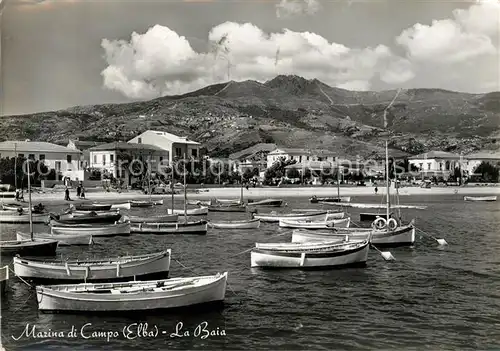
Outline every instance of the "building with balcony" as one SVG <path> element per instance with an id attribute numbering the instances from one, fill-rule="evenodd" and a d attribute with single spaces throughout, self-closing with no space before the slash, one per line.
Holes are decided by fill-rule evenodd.
<path id="1" fill-rule="evenodd" d="M 419 169 L 423 177 L 430 177 L 434 176 L 446 178 L 454 174 L 455 168 L 460 167 L 464 170 L 466 165 L 465 159 L 460 155 L 453 153 L 441 151 L 431 151 L 429 152 L 412 156 L 408 158 L 409 163 Z"/>
<path id="2" fill-rule="evenodd" d="M 89 166 L 90 170 L 98 170 L 103 175 L 107 175 L 111 177 L 123 180 L 125 184 L 130 185 L 134 174 L 139 174 L 142 170 L 147 169 L 143 164 L 150 164 L 152 174 L 161 171 L 159 167 L 168 165 L 169 156 L 169 152 L 155 145 L 121 142 L 114 142 L 96 146 L 89 149 L 90 161 Z"/>
<path id="3" fill-rule="evenodd" d="M 182 159 L 186 154 L 186 158 L 194 158 L 196 159 L 201 157 L 200 152 L 200 143 L 190 140 L 186 137 L 180 137 L 170 133 L 159 131 L 148 130 L 128 141 L 128 143 L 135 144 L 143 144 L 155 146 L 168 152 L 168 162 L 170 163 L 178 159 Z"/>
<path id="4" fill-rule="evenodd" d="M 32 141 L 6 141 L 0 143 L 0 158 L 9 158 L 17 156 L 28 159 L 43 161 L 49 170 L 54 169 L 59 179 L 68 179 L 76 181 L 84 181 L 84 168 L 81 160 L 82 154 L 80 150 L 67 147 L 46 142 Z"/>
<path id="5" fill-rule="evenodd" d="M 309 149 L 289 148 L 277 148 L 267 154 L 267 168 L 269 168 L 277 161 L 281 159 L 288 160 L 296 161 L 297 163 L 306 164 L 309 162 L 318 161 L 320 162 L 325 161 L 329 161 L 333 162 L 336 158 L 336 154 L 332 151 L 319 149 L 315 149 L 307 150 Z"/>

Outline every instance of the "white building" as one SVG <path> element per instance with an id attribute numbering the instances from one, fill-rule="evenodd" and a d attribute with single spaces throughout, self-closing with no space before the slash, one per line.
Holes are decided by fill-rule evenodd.
<path id="1" fill-rule="evenodd" d="M 489 163 L 493 165 L 500 165 L 500 153 L 492 153 L 480 152 L 478 153 L 470 154 L 463 157 L 466 159 L 465 166 L 469 175 L 473 174 L 478 166 L 484 161 Z"/>
<path id="2" fill-rule="evenodd" d="M 74 149 L 46 142 L 30 141 L 6 141 L 0 143 L 0 158 L 19 156 L 27 159 L 43 161 L 49 170 L 53 168 L 60 179 L 68 178 L 77 181 L 84 181 L 84 171 L 81 158 L 82 154 L 80 150 Z"/>
<path id="3" fill-rule="evenodd" d="M 462 156 L 452 153 L 440 151 L 431 151 L 429 152 L 409 157 L 408 159 L 410 164 L 417 167 L 424 177 L 427 176 L 439 176 L 448 177 L 453 174 L 456 167 L 461 167 L 464 171 L 467 163 Z"/>
<path id="4" fill-rule="evenodd" d="M 91 170 L 98 170 L 103 174 L 107 174 L 115 178 L 123 179 L 126 184 L 130 184 L 131 176 L 137 169 L 138 172 L 145 162 L 151 164 L 151 173 L 158 172 L 160 165 L 167 165 L 169 156 L 168 151 L 154 145 L 144 144 L 138 144 L 122 142 L 114 142 L 96 146 L 89 149 L 90 157 L 89 166 Z"/>
<path id="5" fill-rule="evenodd" d="M 187 158 L 200 158 L 200 143 L 190 140 L 186 137 L 181 137 L 162 131 L 157 131 L 149 130 L 128 141 L 128 143 L 143 144 L 153 145 L 162 149 L 168 151 L 168 161 L 171 162 L 177 159 L 182 159 L 185 154 Z"/>
<path id="6" fill-rule="evenodd" d="M 277 161 L 282 158 L 286 160 L 294 160 L 300 163 L 305 163 L 315 161 L 335 161 L 335 153 L 331 151 L 325 150 L 311 150 L 292 148 L 278 148 L 273 151 L 267 154 L 267 168 L 269 168 Z"/>

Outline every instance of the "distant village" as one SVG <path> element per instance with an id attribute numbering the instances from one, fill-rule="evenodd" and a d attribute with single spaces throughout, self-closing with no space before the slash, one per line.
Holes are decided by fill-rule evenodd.
<path id="1" fill-rule="evenodd" d="M 282 184 L 308 184 L 315 185 L 342 182 L 352 182 L 362 186 L 366 179 L 374 180 L 383 179 L 385 172 L 384 159 L 372 160 L 347 160 L 339 156 L 340 151 L 312 149 L 289 148 L 274 144 L 262 143 L 232 154 L 227 158 L 214 158 L 209 155 L 203 154 L 201 144 L 188 138 L 161 131 L 148 130 L 127 141 L 100 143 L 88 141 L 71 140 L 65 145 L 29 140 L 0 142 L 0 159 L 16 157 L 42 162 L 53 175 L 44 179 L 42 186 L 51 187 L 57 184 L 71 185 L 75 182 L 101 181 L 107 180 L 122 187 L 133 187 L 145 175 L 140 176 L 133 170 L 143 162 L 147 162 L 152 165 L 148 175 L 158 180 L 158 169 L 154 165 L 172 166 L 179 160 L 210 163 L 216 175 L 210 178 L 190 178 L 188 183 L 209 183 L 226 185 L 243 181 L 255 184 L 277 185 Z M 439 182 L 454 181 L 471 179 L 475 175 L 484 178 L 484 173 L 476 174 L 480 165 L 487 164 L 498 170 L 500 163 L 500 154 L 479 153 L 463 155 L 440 151 L 432 151 L 422 154 L 394 160 L 397 165 L 405 166 L 403 170 L 396 173 L 398 177 L 410 181 L 427 181 Z M 494 175 L 490 182 L 498 182 L 498 171 Z M 224 171 L 232 176 L 220 177 Z M 162 179 L 168 183 L 172 179 Z"/>

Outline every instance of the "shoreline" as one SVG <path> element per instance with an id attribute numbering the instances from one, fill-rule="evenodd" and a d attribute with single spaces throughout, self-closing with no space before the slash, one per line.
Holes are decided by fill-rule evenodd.
<path id="1" fill-rule="evenodd" d="M 243 189 L 243 195 L 244 199 L 301 197 L 308 198 L 314 195 L 318 197 L 337 197 L 337 187 L 299 187 L 295 188 L 287 187 L 285 188 L 255 188 Z M 419 196 L 458 195 L 500 195 L 500 187 L 436 187 L 428 189 L 417 187 L 404 187 L 399 189 L 399 194 L 405 196 L 412 195 Z M 139 191 L 126 191 L 121 193 L 100 191 L 94 192 L 90 191 L 86 192 L 86 199 L 77 199 L 74 191 L 70 193 L 71 202 L 115 201 L 142 200 L 149 199 L 149 195 L 143 193 Z M 195 199 L 204 200 L 215 198 L 240 198 L 241 193 L 241 189 L 236 187 L 220 188 L 205 188 L 206 191 L 198 193 L 193 192 L 188 188 L 187 198 L 191 200 Z M 386 187 L 379 187 L 378 194 L 375 194 L 373 187 L 340 187 L 340 196 L 376 196 L 385 195 L 386 191 Z M 68 203 L 64 199 L 64 192 L 48 192 L 44 193 L 32 193 L 32 202 L 34 203 L 46 201 Z M 171 194 L 150 195 L 152 199 L 171 199 Z M 183 199 L 184 195 L 182 192 L 173 196 L 176 200 Z M 15 202 L 14 198 L 5 198 L 0 200 L 4 202 Z M 391 187 L 391 194 L 395 194 L 395 189 Z M 23 198 L 27 203 L 27 193 Z"/>

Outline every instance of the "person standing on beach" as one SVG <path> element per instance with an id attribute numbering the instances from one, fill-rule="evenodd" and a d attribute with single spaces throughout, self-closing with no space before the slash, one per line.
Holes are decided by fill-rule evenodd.
<path id="1" fill-rule="evenodd" d="M 82 184 L 80 197 L 83 199 L 85 199 L 85 190 L 83 186 Z"/>
<path id="2" fill-rule="evenodd" d="M 76 190 L 77 192 L 77 196 L 79 199 L 81 192 L 81 187 L 79 184 Z"/>
<path id="3" fill-rule="evenodd" d="M 66 201 L 70 201 L 69 193 L 69 189 L 70 188 L 66 187 L 65 192 L 65 199 Z"/>
<path id="4" fill-rule="evenodd" d="M 378 188 L 379 187 L 375 186 L 375 194 L 378 194 Z"/>

